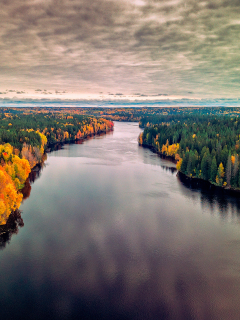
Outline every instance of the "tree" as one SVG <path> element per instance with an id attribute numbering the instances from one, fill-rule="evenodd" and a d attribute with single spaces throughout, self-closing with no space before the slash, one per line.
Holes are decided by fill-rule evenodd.
<path id="1" fill-rule="evenodd" d="M 201 166 L 202 178 L 208 180 L 208 172 L 209 174 L 208 167 L 208 156 L 207 152 L 205 152 L 202 159 L 201 164 Z"/>
<path id="2" fill-rule="evenodd" d="M 186 173 L 187 169 L 188 162 L 189 158 L 189 152 L 186 152 L 183 156 L 182 162 L 181 165 L 181 172 Z"/>
<path id="3" fill-rule="evenodd" d="M 212 182 L 215 182 L 216 177 L 217 173 L 217 166 L 216 157 L 213 157 L 212 163 L 211 166 L 211 173 L 210 178 Z"/>
<path id="4" fill-rule="evenodd" d="M 226 173 L 226 178 L 228 187 L 229 186 L 231 185 L 232 169 L 232 167 L 231 154 L 229 154 L 227 162 Z"/>
<path id="5" fill-rule="evenodd" d="M 234 187 L 236 187 L 238 182 L 237 179 L 238 179 L 238 175 L 239 159 L 238 154 L 236 154 L 235 153 L 234 158 L 234 160 L 232 156 L 232 160 L 231 158 L 233 164 L 232 177 L 232 183 Z"/>
<path id="6" fill-rule="evenodd" d="M 180 171 L 181 169 L 182 164 L 183 160 L 180 158 L 177 163 L 176 166 L 177 170 Z"/>
<path id="7" fill-rule="evenodd" d="M 223 182 L 223 178 L 225 174 L 224 169 L 224 167 L 222 163 L 221 162 L 218 168 L 216 180 L 216 183 L 221 186 L 222 186 Z"/>

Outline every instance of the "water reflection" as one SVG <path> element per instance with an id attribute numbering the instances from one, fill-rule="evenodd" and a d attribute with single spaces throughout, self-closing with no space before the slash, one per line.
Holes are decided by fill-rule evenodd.
<path id="1" fill-rule="evenodd" d="M 19 228 L 24 226 L 24 224 L 23 220 L 21 216 L 21 211 L 17 210 L 13 212 L 12 212 L 8 218 L 8 219 L 5 225 L 0 225 L 0 249 L 4 249 L 6 246 L 6 245 L 10 243 L 11 238 L 13 234 L 17 234 L 18 232 Z"/>
<path id="2" fill-rule="evenodd" d="M 181 190 L 185 196 L 189 196 L 196 199 L 196 193 L 200 194 L 200 198 L 203 210 L 209 211 L 214 215 L 220 215 L 224 219 L 235 221 L 236 217 L 239 221 L 240 215 L 240 201 L 239 192 L 235 192 L 216 187 L 212 185 L 207 182 L 191 179 L 186 178 L 183 174 L 179 173 L 177 176 L 181 189 Z M 186 188 L 192 192 L 186 192 Z"/>
<path id="3" fill-rule="evenodd" d="M 43 157 L 42 162 L 36 165 L 31 171 L 28 178 L 25 182 L 24 188 L 20 190 L 23 195 L 23 200 L 25 200 L 30 197 L 31 189 L 31 185 L 39 178 L 40 178 L 42 170 L 43 170 L 46 165 L 47 158 L 47 154 L 44 154 Z"/>
<path id="4" fill-rule="evenodd" d="M 166 171 L 169 172 L 173 173 L 171 174 L 176 174 L 177 170 L 175 167 L 168 166 L 164 165 L 161 165 L 161 168 Z"/>

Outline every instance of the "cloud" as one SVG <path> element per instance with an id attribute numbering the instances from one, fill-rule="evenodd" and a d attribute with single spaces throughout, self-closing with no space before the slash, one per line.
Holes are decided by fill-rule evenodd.
<path id="1" fill-rule="evenodd" d="M 51 94 L 53 93 L 49 91 L 49 92 L 45 90 L 41 92 L 40 93 L 44 95 Z"/>
<path id="2" fill-rule="evenodd" d="M 57 90 L 55 90 L 55 94 L 64 94 L 68 92 L 65 90 L 61 91 Z"/>
<path id="3" fill-rule="evenodd" d="M 127 0 L 47 0 L 43 1 L 29 0 L 22 2 L 13 0 L 9 2 L 5 1 L 1 4 L 0 18 L 2 26 L 0 31 L 1 43 L 0 51 L 1 83 L 8 85 L 16 84 L 24 89 L 35 88 L 44 84 L 50 89 L 60 91 L 64 88 L 69 91 L 82 92 L 117 91 L 127 95 L 136 92 L 143 94 L 158 94 L 159 90 L 164 94 L 187 94 L 193 92 L 198 95 L 220 95 L 237 96 L 239 91 L 240 27 L 240 5 L 238 0 L 213 0 L 209 1 L 181 0 L 143 0 L 139 1 Z"/>

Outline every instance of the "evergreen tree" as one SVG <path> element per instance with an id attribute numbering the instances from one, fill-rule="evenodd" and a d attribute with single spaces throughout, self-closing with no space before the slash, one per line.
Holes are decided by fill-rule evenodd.
<path id="1" fill-rule="evenodd" d="M 187 171 L 187 167 L 189 158 L 189 152 L 186 152 L 184 156 L 183 155 L 183 159 L 181 167 L 181 171 L 184 173 L 188 172 Z"/>
<path id="2" fill-rule="evenodd" d="M 201 164 L 201 166 L 202 178 L 207 180 L 208 178 L 208 156 L 207 152 L 205 152 L 202 159 Z"/>
<path id="3" fill-rule="evenodd" d="M 232 163 L 233 161 L 232 177 L 232 185 L 235 187 L 237 187 L 238 181 L 237 182 L 238 178 L 238 174 L 239 160 L 238 154 L 234 154 L 236 155 L 232 156 L 233 160 Z"/>
<path id="4" fill-rule="evenodd" d="M 211 174 L 210 178 L 212 182 L 215 182 L 216 181 L 217 171 L 217 166 L 216 157 L 214 156 L 212 161 L 211 168 Z"/>
<path id="5" fill-rule="evenodd" d="M 227 162 L 226 173 L 226 177 L 227 185 L 229 186 L 231 185 L 232 169 L 231 154 L 229 154 Z"/>

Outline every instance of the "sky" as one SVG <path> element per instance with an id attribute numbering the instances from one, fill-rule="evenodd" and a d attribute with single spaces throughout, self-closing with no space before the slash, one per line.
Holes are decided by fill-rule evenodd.
<path id="1" fill-rule="evenodd" d="M 0 0 L 0 99 L 46 98 L 51 99 L 116 99 L 144 100 L 224 98 L 240 98 L 240 0 L 213 0 L 209 1 L 193 0 L 20 0 Z"/>

